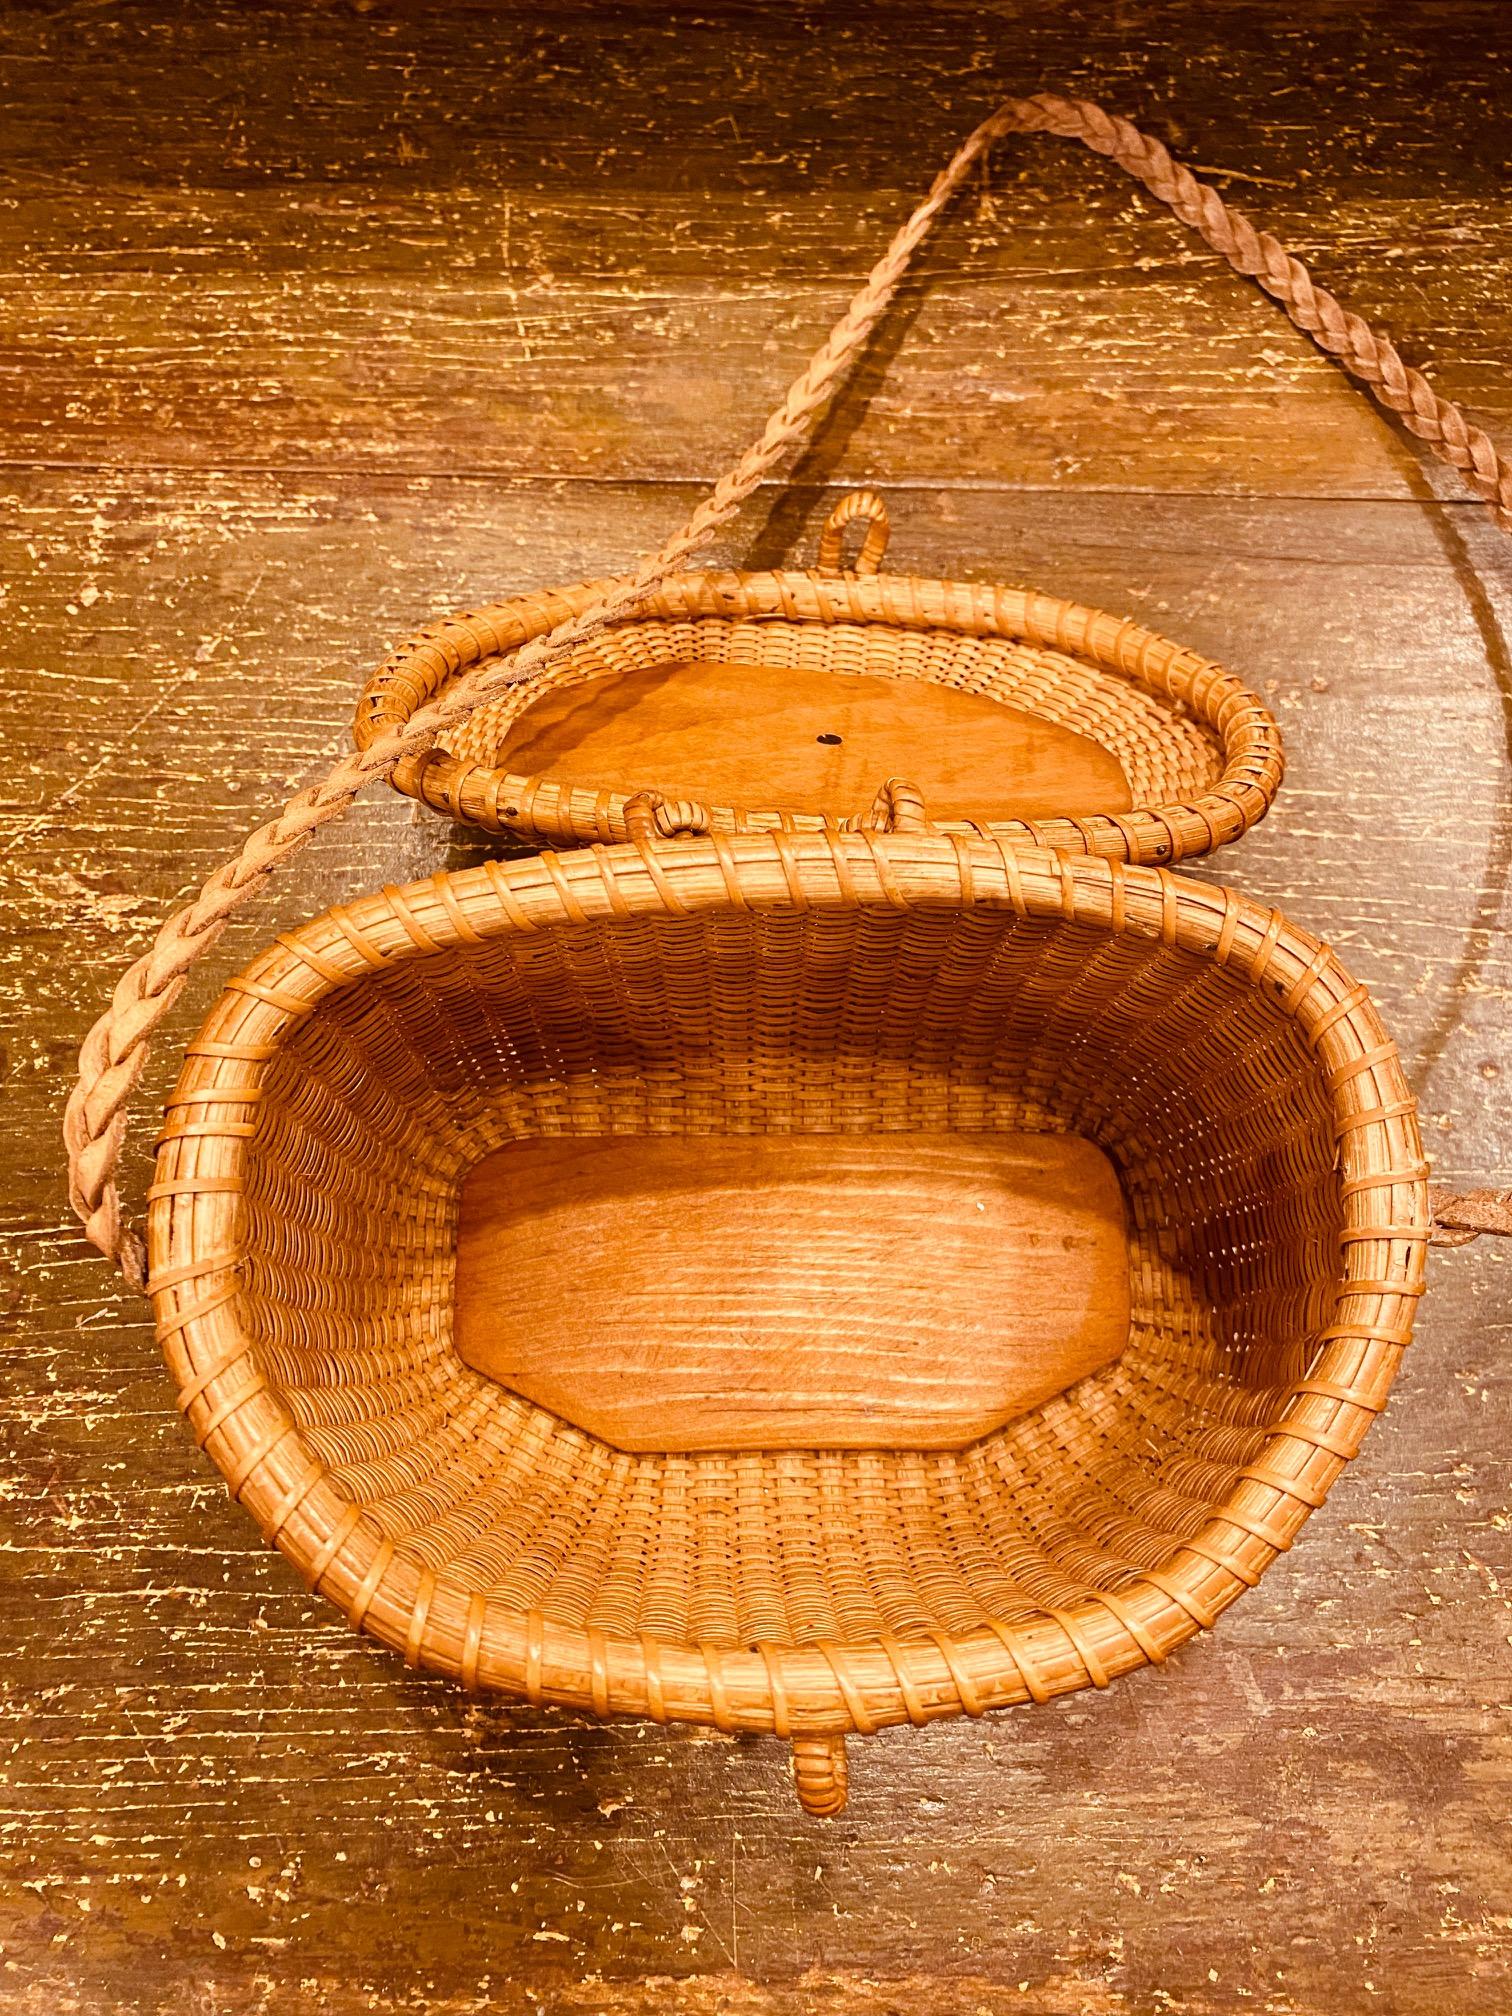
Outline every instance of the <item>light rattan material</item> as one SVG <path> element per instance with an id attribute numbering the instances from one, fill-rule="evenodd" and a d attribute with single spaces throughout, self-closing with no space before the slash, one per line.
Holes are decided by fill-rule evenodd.
<path id="1" fill-rule="evenodd" d="M 355 1623 L 424 1668 L 529 1700 L 792 1738 L 799 1795 L 818 1814 L 844 1802 L 844 1735 L 1102 1686 L 1208 1626 L 1297 1535 L 1381 1409 L 1411 1330 L 1430 1224 L 1413 1099 L 1372 1004 L 1324 945 L 1252 901 L 1162 872 L 915 831 L 650 841 L 447 873 L 340 908 L 275 942 L 224 994 L 185 1057 L 150 1193 L 151 1294 L 188 1425 L 267 1536 Z M 448 1334 L 457 1201 L 465 1170 L 506 1141 L 536 1135 L 998 1131 L 1079 1132 L 1118 1168 L 1128 1209 L 1132 1316 L 1127 1347 L 1114 1364 L 962 1451 L 860 1450 L 631 1457 L 464 1368 Z"/>
<path id="2" fill-rule="evenodd" d="M 1132 792 L 1133 809 L 1045 819 L 936 819 L 941 831 L 978 832 L 1012 841 L 1161 865 L 1200 855 L 1241 835 L 1268 810 L 1283 777 L 1280 732 L 1265 705 L 1235 674 L 1131 622 L 1035 592 L 874 573 L 843 576 L 794 572 L 693 574 L 666 579 L 631 618 L 616 622 L 558 658 L 544 675 L 479 709 L 438 746 L 390 773 L 395 787 L 482 829 L 568 843 L 624 840 L 626 803 L 636 794 L 499 768 L 495 755 L 512 723 L 548 694 L 679 660 L 719 661 L 938 684 L 991 699 L 1088 737 L 1115 755 Z M 447 619 L 400 646 L 374 677 L 359 706 L 355 732 L 360 747 L 403 725 L 450 681 L 476 668 L 485 672 L 601 601 L 617 583 L 596 581 Z M 853 822 L 772 804 L 741 807 L 681 801 L 676 817 L 681 831 L 814 830 Z M 640 786 L 669 790 L 676 781 L 646 775 Z"/>
<path id="3" fill-rule="evenodd" d="M 1123 862 L 926 832 L 917 792 L 884 790 L 871 831 L 719 835 L 660 847 L 691 809 L 646 796 L 622 808 L 631 845 L 477 869 L 366 899 L 283 938 L 230 987 L 186 1059 L 151 1191 L 151 1293 L 190 1428 L 266 1533 L 359 1626 L 426 1668 L 526 1699 L 788 1737 L 800 1799 L 816 1814 L 843 1804 L 846 1735 L 1100 1686 L 1208 1626 L 1295 1536 L 1380 1411 L 1410 1333 L 1429 1225 L 1413 1102 L 1373 1008 L 1322 945 L 1242 897 Z M 1078 1131 L 1120 1169 L 1131 1237 L 1129 1344 L 1115 1363 L 962 1450 L 856 1449 L 628 1456 L 463 1367 L 447 1334 L 458 1188 L 479 1156 L 533 1132 L 706 1134 L 733 1128 L 773 1132 Z M 189 971 L 269 873 L 358 794 L 620 621 L 652 622 L 696 555 L 815 426 L 939 212 L 1001 134 L 1055 130 L 1110 155 L 1263 288 L 1509 518 L 1512 478 L 1488 441 L 1296 263 L 1132 127 L 1091 105 L 1046 96 L 1006 104 L 959 149 L 747 454 L 655 556 L 555 626 L 447 683 L 296 797 L 163 926 L 86 1038 L 65 1119 L 70 1198 L 90 1240 L 140 1286 L 148 1255 L 122 1215 L 116 1180 L 131 1090 Z M 1495 1227 L 1496 1205 L 1462 1199 L 1450 1235 Z M 823 592 L 891 593 L 860 571 Z"/>

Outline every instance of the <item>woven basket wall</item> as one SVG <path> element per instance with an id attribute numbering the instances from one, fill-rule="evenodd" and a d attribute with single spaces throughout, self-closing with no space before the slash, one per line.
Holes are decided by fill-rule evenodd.
<path id="1" fill-rule="evenodd" d="M 1271 910 L 1169 873 L 924 834 L 824 833 L 589 849 L 444 875 L 336 910 L 277 941 L 225 992 L 188 1054 L 159 1151 L 150 1217 L 151 1285 L 159 1332 L 190 1426 L 259 1526 L 353 1622 L 422 1667 L 529 1700 L 790 1737 L 810 1810 L 844 1802 L 844 1734 L 1048 1698 L 1162 1658 L 1252 1585 L 1324 1497 L 1386 1399 L 1420 1294 L 1428 1219 L 1414 1103 L 1373 1006 L 1326 949 Z M 634 1457 L 466 1369 L 449 1330 L 459 1183 L 482 1154 L 529 1135 L 986 1132 L 1078 1132 L 1107 1151 L 1127 1199 L 1133 1320 L 1116 1363 L 959 1452 L 863 1450 Z"/>

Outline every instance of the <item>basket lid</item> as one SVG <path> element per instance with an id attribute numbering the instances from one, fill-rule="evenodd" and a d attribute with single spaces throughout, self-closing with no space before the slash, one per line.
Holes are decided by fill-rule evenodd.
<path id="1" fill-rule="evenodd" d="M 1276 299 L 1291 319 L 1480 491 L 1502 525 L 1512 529 L 1512 473 L 1488 439 L 1403 362 L 1390 343 L 1316 284 L 1301 263 L 1172 159 L 1158 140 L 1088 102 L 1041 94 L 1003 102 L 958 148 L 752 442 L 671 537 L 631 575 L 522 599 L 442 621 L 404 644 L 372 679 L 357 712 L 358 767 L 463 820 L 539 840 L 608 841 L 627 836 L 627 806 L 649 798 L 660 833 L 842 826 L 868 822 L 867 795 L 890 779 L 911 778 L 944 830 L 1158 865 L 1205 853 L 1241 834 L 1268 810 L 1283 773 L 1278 728 L 1259 699 L 1223 668 L 1133 623 L 1031 591 L 881 574 L 887 512 L 871 491 L 844 498 L 825 526 L 813 572 L 681 572 L 793 451 L 814 440 L 824 413 L 873 337 L 921 243 L 991 146 L 1008 133 L 1054 132 L 1111 158 L 1231 265 Z M 868 525 L 854 568 L 841 568 L 842 533 L 853 518 Z"/>
<path id="2" fill-rule="evenodd" d="M 468 824 L 568 844 L 626 838 L 626 805 L 650 793 L 662 832 L 831 829 L 869 823 L 880 785 L 907 774 L 941 829 L 1158 864 L 1202 854 L 1240 835 L 1269 809 L 1283 772 L 1279 728 L 1260 699 L 1224 668 L 1127 620 L 1025 588 L 972 585 L 880 572 L 890 525 L 883 500 L 867 490 L 846 495 L 826 520 L 813 570 L 670 575 L 633 610 L 562 653 L 531 683 L 506 687 L 428 751 L 392 771 L 396 787 Z M 616 583 L 596 581 L 451 617 L 411 637 L 379 668 L 362 696 L 354 727 L 359 748 L 403 723 L 451 680 L 505 658 L 593 606 Z M 842 567 L 842 536 L 854 521 L 866 528 L 854 565 Z"/>

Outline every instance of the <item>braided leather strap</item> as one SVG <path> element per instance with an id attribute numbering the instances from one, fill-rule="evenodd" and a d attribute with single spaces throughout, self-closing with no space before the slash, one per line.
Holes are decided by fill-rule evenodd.
<path id="1" fill-rule="evenodd" d="M 1512 1189 L 1499 1190 L 1483 1189 L 1454 1194 L 1435 1186 L 1430 1189 L 1430 1204 L 1433 1214 L 1432 1244 L 1453 1248 L 1470 1243 L 1483 1234 L 1512 1237 Z"/>
<path id="2" fill-rule="evenodd" d="M 508 687 L 536 677 L 567 650 L 638 606 L 645 596 L 704 547 L 768 475 L 808 438 L 884 313 L 911 261 L 939 215 L 992 144 L 1011 132 L 1044 132 L 1079 141 L 1116 162 L 1236 268 L 1280 302 L 1291 319 L 1484 495 L 1504 529 L 1512 530 L 1512 476 L 1487 437 L 1404 363 L 1391 343 L 1313 283 L 1303 264 L 1175 161 L 1159 141 L 1088 101 L 1042 94 L 1007 101 L 969 136 L 933 184 L 751 446 L 661 550 L 574 619 L 444 689 L 429 704 L 337 763 L 323 781 L 297 794 L 161 928 L 152 948 L 129 968 L 81 1048 L 79 1076 L 64 1113 L 70 1199 L 90 1239 L 137 1287 L 145 1286 L 145 1250 L 138 1234 L 124 1226 L 114 1177 L 125 1135 L 127 1102 L 147 1059 L 151 1033 L 173 1007 L 192 965 L 217 942 L 231 916 L 257 892 L 266 876 L 323 825 L 340 816 L 363 787 L 432 747 L 441 735 Z"/>
<path id="3" fill-rule="evenodd" d="M 1419 372 L 1405 364 L 1392 342 L 1315 283 L 1303 263 L 1179 164 L 1158 140 L 1090 102 L 1044 95 L 1008 103 L 985 124 L 996 131 L 1041 130 L 1076 139 L 1117 162 L 1241 274 L 1252 279 L 1281 304 L 1294 324 L 1359 380 L 1441 459 L 1462 473 L 1490 505 L 1501 528 L 1512 532 L 1512 473 L 1484 431 L 1472 425 L 1457 406 L 1439 396 Z"/>

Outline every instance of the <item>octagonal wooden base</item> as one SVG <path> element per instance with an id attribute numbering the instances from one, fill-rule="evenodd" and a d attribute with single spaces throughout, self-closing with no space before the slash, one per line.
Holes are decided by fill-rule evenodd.
<path id="1" fill-rule="evenodd" d="M 804 1447 L 960 1448 L 1109 1362 L 1128 1340 L 1129 1286 L 1123 1200 L 1112 1165 L 1093 1144 L 1067 1135 L 885 1133 L 692 1138 L 564 1137 L 518 1141 L 480 1161 L 464 1183 L 456 1274 L 456 1346 L 467 1364 L 619 1448 L 637 1452 Z"/>

